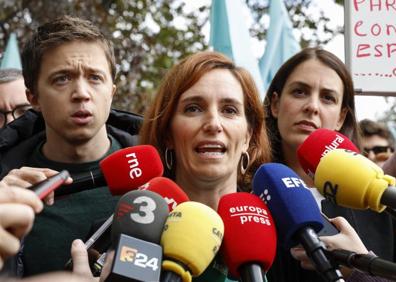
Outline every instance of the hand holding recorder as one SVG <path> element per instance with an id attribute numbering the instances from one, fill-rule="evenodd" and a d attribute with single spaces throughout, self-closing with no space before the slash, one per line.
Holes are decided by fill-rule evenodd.
<path id="1" fill-rule="evenodd" d="M 68 180 L 69 175 L 66 170 L 51 176 L 55 171 L 44 169 L 36 169 L 25 167 L 18 170 L 11 171 L 0 183 L 0 268 L 2 267 L 4 259 L 17 253 L 20 247 L 20 239 L 28 233 L 32 227 L 34 219 L 34 214 L 40 212 L 43 208 L 43 204 L 40 200 L 44 199 L 58 187 Z M 45 175 L 50 177 L 34 185 L 29 184 Z"/>
<path id="2" fill-rule="evenodd" d="M 19 169 L 13 169 L 5 176 L 1 182 L 3 187 L 7 189 L 12 189 L 16 187 L 25 188 L 33 191 L 41 199 L 47 204 L 51 206 L 54 202 L 54 190 L 64 184 L 69 184 L 73 181 L 69 175 L 68 171 L 63 171 L 59 172 L 51 169 L 45 168 L 23 167 Z"/>

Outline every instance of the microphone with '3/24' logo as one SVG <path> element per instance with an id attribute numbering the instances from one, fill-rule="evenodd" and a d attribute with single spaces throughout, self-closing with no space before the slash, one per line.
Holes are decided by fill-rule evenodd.
<path id="1" fill-rule="evenodd" d="M 111 233 L 112 241 L 112 248 L 107 252 L 106 261 L 103 268 L 101 277 L 110 282 L 115 281 L 159 281 L 161 271 L 162 255 L 162 248 L 159 244 L 165 221 L 169 213 L 166 201 L 159 195 L 150 191 L 135 190 L 127 193 L 121 197 L 116 207 L 113 220 Z"/>

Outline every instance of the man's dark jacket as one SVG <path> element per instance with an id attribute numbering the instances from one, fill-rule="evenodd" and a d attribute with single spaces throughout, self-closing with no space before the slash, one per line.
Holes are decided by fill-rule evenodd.
<path id="1" fill-rule="evenodd" d="M 11 170 L 15 168 L 19 168 L 24 165 L 34 149 L 45 139 L 45 124 L 41 114 L 30 110 L 25 115 L 11 123 L 6 127 L 0 130 L 0 180 Z M 109 117 L 106 123 L 107 129 L 107 133 L 113 136 L 124 147 L 137 145 L 137 135 L 143 119 L 138 115 L 118 110 L 113 109 L 110 113 Z"/>
<path id="2" fill-rule="evenodd" d="M 4 128 L 0 130 L 0 180 L 11 170 L 15 168 L 19 168 L 25 165 L 32 153 L 45 139 L 45 123 L 41 114 L 29 109 L 23 116 L 9 124 Z M 106 123 L 107 133 L 113 137 L 124 147 L 133 146 L 138 144 L 138 134 L 143 118 L 138 115 L 118 110 L 112 109 Z M 9 275 L 20 275 L 22 271 L 22 263 L 19 259 L 16 261 L 15 257 L 8 260 L 4 266 L 2 274 Z"/>

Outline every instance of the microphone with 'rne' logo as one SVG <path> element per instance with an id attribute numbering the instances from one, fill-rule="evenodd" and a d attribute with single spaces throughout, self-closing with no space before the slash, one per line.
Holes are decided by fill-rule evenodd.
<path id="1" fill-rule="evenodd" d="M 111 154 L 99 162 L 100 169 L 92 170 L 85 174 L 73 177 L 73 183 L 63 186 L 56 190 L 56 196 L 58 196 L 95 188 L 107 185 L 112 195 L 122 195 L 146 183 L 151 179 L 155 177 L 162 176 L 163 172 L 163 167 L 162 162 L 157 150 L 152 145 L 141 145 L 137 146 L 129 147 L 117 151 Z"/>

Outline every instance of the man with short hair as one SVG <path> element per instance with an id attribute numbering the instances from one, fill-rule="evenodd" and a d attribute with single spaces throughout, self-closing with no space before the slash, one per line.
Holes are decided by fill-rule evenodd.
<path id="1" fill-rule="evenodd" d="M 3 179 L 8 185 L 27 187 L 33 183 L 40 181 L 60 170 L 67 169 L 74 179 L 87 175 L 98 169 L 100 160 L 119 149 L 137 144 L 137 134 L 142 118 L 132 114 L 110 109 L 116 87 L 114 83 L 116 71 L 112 45 L 91 22 L 76 18 L 65 16 L 40 26 L 24 47 L 22 54 L 23 73 L 27 89 L 27 96 L 33 107 L 39 114 L 29 110 L 18 127 L 6 128 L 8 139 L 3 141 L 0 136 L 1 177 L 8 175 Z M 17 264 L 19 274 L 23 270 L 25 276 L 62 269 L 70 255 L 70 245 L 75 238 L 86 239 L 92 223 L 109 217 L 113 212 L 118 197 L 112 197 L 107 187 L 89 187 L 85 189 L 69 190 L 64 186 L 62 196 L 55 195 L 55 203 L 51 206 L 46 206 L 41 214 L 37 216 L 31 233 L 26 237 L 22 255 L 23 269 L 21 263 Z"/>
<path id="2" fill-rule="evenodd" d="M 15 69 L 0 69 L 0 128 L 2 128 L 7 124 L 11 122 L 15 119 L 21 116 L 31 107 L 26 97 L 24 81 L 21 70 Z"/>
<path id="3" fill-rule="evenodd" d="M 394 150 L 393 139 L 392 135 L 388 128 L 383 124 L 368 119 L 364 119 L 359 122 L 359 127 L 361 132 L 362 138 L 361 142 L 363 149 L 363 154 L 368 158 L 376 163 L 381 166 L 390 156 Z"/>

